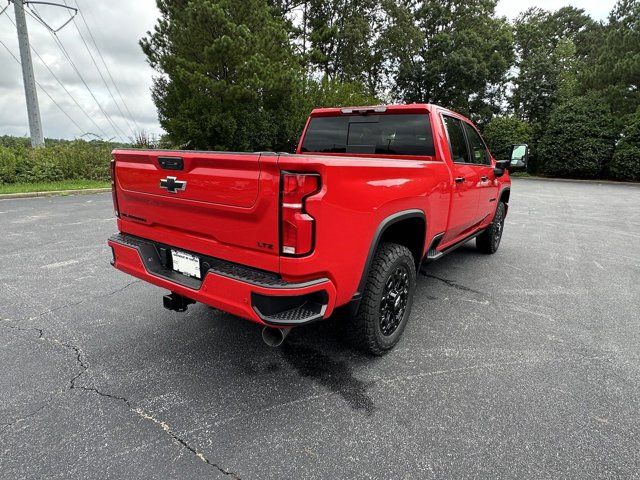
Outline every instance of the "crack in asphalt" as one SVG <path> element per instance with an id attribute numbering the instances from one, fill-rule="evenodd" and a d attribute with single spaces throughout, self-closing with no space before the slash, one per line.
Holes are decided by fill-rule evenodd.
<path id="1" fill-rule="evenodd" d="M 444 283 L 449 286 L 456 289 L 466 292 L 474 293 L 483 296 L 488 297 L 491 296 L 484 292 L 482 292 L 460 284 L 452 280 L 447 279 L 439 277 L 434 275 L 428 274 L 421 272 L 424 277 L 432 278 Z"/>
<path id="2" fill-rule="evenodd" d="M 120 292 L 137 283 L 141 283 L 143 281 L 139 280 L 134 280 L 119 288 L 108 293 L 95 296 L 90 298 L 91 299 L 105 298 Z"/>
<path id="3" fill-rule="evenodd" d="M 44 336 L 43 330 L 39 328 L 35 327 L 23 327 L 16 325 L 14 325 L 10 324 L 8 319 L 4 319 L 4 323 L 3 325 L 8 328 L 15 330 L 28 332 L 29 331 L 34 331 L 38 332 L 39 335 L 38 335 L 37 339 L 42 339 Z"/>
<path id="4" fill-rule="evenodd" d="M 93 296 L 85 299 L 80 300 L 66 304 L 50 309 L 48 309 L 33 316 L 22 319 L 28 321 L 34 320 L 48 314 L 54 313 L 61 310 L 83 304 L 91 300 L 106 298 L 110 296 L 120 292 L 126 289 L 132 285 L 137 283 L 141 283 L 141 280 L 135 280 L 128 283 L 122 287 L 107 293 Z"/>
<path id="5" fill-rule="evenodd" d="M 150 421 L 160 426 L 164 432 L 165 432 L 184 447 L 194 454 L 198 458 L 205 463 L 213 467 L 223 474 L 231 477 L 237 480 L 241 478 L 235 473 L 227 470 L 212 462 L 194 447 L 193 447 L 175 433 L 166 422 L 159 420 L 148 414 L 139 408 L 131 410 L 146 420 Z M 126 399 L 125 401 L 129 406 L 129 403 Z"/>
<path id="6" fill-rule="evenodd" d="M 42 405 L 37 409 L 27 414 L 26 415 L 11 422 L 2 424 L 3 427 L 8 428 L 12 426 L 27 420 L 28 419 L 41 411 L 46 407 L 48 406 L 48 403 L 46 403 Z"/>
<path id="7" fill-rule="evenodd" d="M 70 343 L 64 342 L 58 339 L 45 336 L 43 328 L 34 327 L 23 327 L 7 323 L 5 319 L 4 325 L 9 328 L 20 331 L 34 331 L 38 333 L 37 340 L 41 340 L 64 348 L 74 352 L 76 362 L 80 367 L 80 372 L 70 379 L 68 388 L 62 391 L 61 393 L 72 390 L 80 390 L 93 393 L 99 396 L 119 401 L 125 404 L 132 413 L 161 427 L 163 431 L 179 444 L 195 455 L 199 460 L 214 468 L 223 474 L 236 480 L 240 480 L 239 475 L 222 467 L 210 460 L 201 452 L 176 433 L 167 423 L 152 416 L 139 407 L 135 407 L 127 398 L 104 392 L 95 387 L 91 386 L 77 385 L 77 381 L 87 372 L 89 367 L 83 358 L 83 353 L 81 348 Z M 12 426 L 26 420 L 44 410 L 50 403 L 46 403 L 34 411 L 11 422 L 2 425 L 6 428 Z M 134 282 L 131 283 L 120 289 L 109 294 L 113 294 L 126 288 Z"/>
<path id="8" fill-rule="evenodd" d="M 78 305 L 82 303 L 86 300 L 80 300 L 75 302 L 74 302 L 50 309 L 44 311 L 34 316 L 28 318 L 27 320 L 33 320 L 41 317 L 47 314 L 55 313 L 55 312 Z"/>

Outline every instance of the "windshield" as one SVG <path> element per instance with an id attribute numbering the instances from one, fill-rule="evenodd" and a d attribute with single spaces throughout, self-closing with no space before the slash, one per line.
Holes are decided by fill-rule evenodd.
<path id="1" fill-rule="evenodd" d="M 435 155 L 432 133 L 428 114 L 404 114 L 400 115 L 383 115 L 316 117 L 312 118 L 303 141 L 301 152 L 329 153 L 352 153 L 422 156 L 431 156 Z"/>

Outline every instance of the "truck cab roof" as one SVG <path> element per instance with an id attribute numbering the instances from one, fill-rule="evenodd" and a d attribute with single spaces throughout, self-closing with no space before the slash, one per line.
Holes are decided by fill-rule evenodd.
<path id="1" fill-rule="evenodd" d="M 385 104 L 369 106 L 334 107 L 328 108 L 317 108 L 311 111 L 310 117 L 333 116 L 339 115 L 362 114 L 382 114 L 387 113 L 395 114 L 428 113 L 435 109 L 465 120 L 471 123 L 470 119 L 459 113 L 438 105 L 425 103 L 414 103 L 412 104 Z"/>
<path id="2" fill-rule="evenodd" d="M 368 106 L 335 107 L 329 108 L 316 108 L 311 112 L 311 116 L 331 116 L 345 114 L 360 113 L 364 112 L 371 113 L 425 113 L 437 106 L 429 104 L 415 104 L 392 104 Z"/>

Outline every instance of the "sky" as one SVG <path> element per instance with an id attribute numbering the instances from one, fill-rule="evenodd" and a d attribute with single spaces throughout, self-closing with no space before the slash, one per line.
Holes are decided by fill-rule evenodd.
<path id="1" fill-rule="evenodd" d="M 500 0 L 496 11 L 497 15 L 504 16 L 513 19 L 520 13 L 532 7 L 538 7 L 547 10 L 554 11 L 561 7 L 570 5 L 578 8 L 582 8 L 596 20 L 606 20 L 609 13 L 615 4 L 615 0 Z"/>
<path id="2" fill-rule="evenodd" d="M 81 80 L 47 28 L 27 14 L 27 23 L 31 44 L 42 58 L 41 61 L 32 51 L 33 63 L 36 79 L 42 86 L 78 125 L 74 125 L 55 105 L 42 90 L 37 89 L 45 138 L 77 138 L 84 134 L 98 134 L 100 138 L 126 140 L 132 136 L 132 131 L 144 130 L 149 134 L 161 134 L 161 129 L 157 120 L 157 113 L 150 94 L 154 72 L 147 63 L 138 43 L 140 38 L 152 29 L 159 14 L 155 6 L 155 0 L 51 0 L 56 2 L 79 7 L 109 70 L 105 68 L 80 15 L 58 32 L 57 36 L 82 76 Z M 21 68 L 0 43 L 0 135 L 28 136 L 29 132 Z M 19 58 L 16 29 L 10 20 L 15 21 L 13 3 L 0 17 L 0 40 Z M 66 9 L 38 4 L 37 12 L 52 28 L 59 28 L 70 16 Z M 43 60 L 86 112 L 86 116 L 44 66 Z M 106 82 L 101 78 L 81 38 L 86 41 Z M 7 5 L 6 0 L 0 0 L 0 11 Z M 89 87 L 92 93 L 83 85 L 82 79 Z M 109 72 L 115 81 L 113 86 Z"/>
<path id="3" fill-rule="evenodd" d="M 125 141 L 131 138 L 135 132 L 144 131 L 150 135 L 158 135 L 162 133 L 150 92 L 153 77 L 156 73 L 147 64 L 138 42 L 154 25 L 158 15 L 154 0 L 58 0 L 80 9 L 85 19 L 78 15 L 56 34 L 82 78 L 80 78 L 49 30 L 33 17 L 27 16 L 30 42 L 42 59 L 32 53 L 35 75 L 42 88 L 37 89 L 45 138 L 91 138 L 95 135 L 101 138 Z M 0 135 L 29 136 L 25 99 L 20 66 L 0 43 Z M 551 11 L 567 4 L 585 9 L 596 20 L 605 20 L 616 0 L 499 0 L 496 14 L 513 18 L 534 5 Z M 19 53 L 15 28 L 11 22 L 14 18 L 13 4 L 0 16 L 0 40 L 19 59 Z M 58 7 L 39 5 L 36 12 L 51 27 L 56 29 L 69 19 L 69 11 Z M 68 90 L 68 95 L 47 68 L 45 64 Z M 0 12 L 6 4 L 6 0 L 0 0 Z M 93 64 L 89 51 L 94 58 L 100 70 Z M 108 71 L 104 67 L 100 55 L 104 58 Z M 56 103 L 65 111 L 68 117 L 54 104 Z M 45 91 L 52 97 L 55 103 L 48 97 Z M 96 51 L 91 34 L 97 46 Z"/>

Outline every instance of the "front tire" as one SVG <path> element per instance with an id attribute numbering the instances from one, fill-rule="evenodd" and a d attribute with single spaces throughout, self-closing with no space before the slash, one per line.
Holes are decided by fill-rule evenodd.
<path id="1" fill-rule="evenodd" d="M 497 208 L 492 222 L 486 230 L 476 238 L 476 246 L 479 251 L 486 254 L 493 254 L 498 250 L 504 228 L 504 224 L 506 213 L 506 203 L 500 202 Z"/>
<path id="2" fill-rule="evenodd" d="M 416 284 L 416 269 L 414 257 L 407 247 L 392 243 L 382 243 L 377 250 L 367 278 L 366 285 L 357 315 L 352 319 L 349 331 L 352 343 L 361 350 L 374 355 L 382 355 L 389 351 L 398 343 L 408 321 L 413 301 Z"/>

